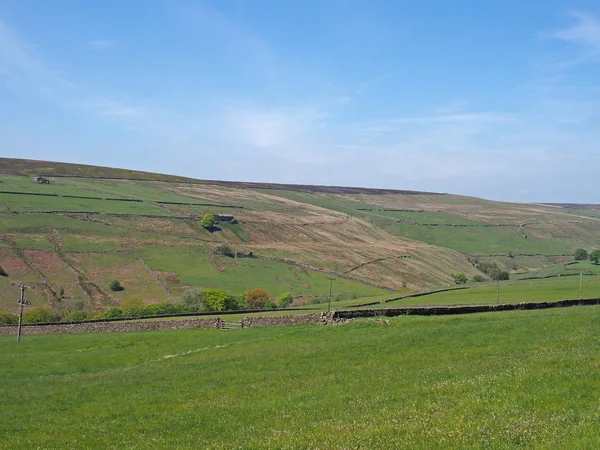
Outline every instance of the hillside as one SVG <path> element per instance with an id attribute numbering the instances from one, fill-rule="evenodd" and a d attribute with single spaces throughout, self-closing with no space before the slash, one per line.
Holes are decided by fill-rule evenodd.
<path id="1" fill-rule="evenodd" d="M 495 262 L 514 273 L 533 272 L 571 259 L 575 249 L 600 247 L 600 210 L 592 206 L 512 204 L 467 197 L 398 190 L 264 184 L 208 181 L 108 168 L 2 158 L 0 162 L 0 264 L 9 276 L 0 278 L 0 308 L 14 309 L 16 291 L 9 283 L 23 280 L 36 286 L 29 296 L 34 305 L 53 304 L 62 288 L 67 297 L 82 298 L 89 309 L 99 310 L 133 297 L 150 303 L 175 299 L 189 287 L 218 288 L 237 295 L 253 287 L 263 287 L 273 296 L 290 291 L 300 298 L 327 294 L 329 276 L 335 277 L 334 294 L 368 297 L 407 287 L 413 289 L 452 284 L 452 273 L 464 272 L 469 278 L 480 273 L 473 264 L 477 258 Z M 203 214 L 233 215 L 237 223 L 219 223 L 211 233 L 199 225 Z M 215 252 L 215 248 L 226 245 L 245 258 L 231 258 Z M 107 285 L 116 278 L 126 287 L 122 292 L 111 292 Z M 34 174 L 48 177 L 50 184 L 36 184 L 30 179 Z"/>

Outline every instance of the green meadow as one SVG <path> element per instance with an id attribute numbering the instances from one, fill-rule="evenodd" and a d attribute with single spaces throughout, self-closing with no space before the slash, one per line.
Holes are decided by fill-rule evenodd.
<path id="1" fill-rule="evenodd" d="M 18 346 L 12 336 L 0 336 L 0 399 L 0 448 L 395 448 L 551 448 L 592 449 L 600 442 L 600 411 L 597 404 L 600 387 L 600 307 L 592 306 L 539 311 L 512 312 L 440 317 L 400 317 L 388 320 L 363 320 L 340 326 L 291 326 L 224 331 L 194 330 L 101 334 L 26 336 Z"/>

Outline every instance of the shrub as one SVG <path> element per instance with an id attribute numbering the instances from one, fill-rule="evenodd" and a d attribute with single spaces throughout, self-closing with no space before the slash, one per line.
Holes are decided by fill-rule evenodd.
<path id="1" fill-rule="evenodd" d="M 59 314 L 55 311 L 49 308 L 42 307 L 38 307 L 24 313 L 23 318 L 23 323 L 39 323 L 58 322 L 61 318 Z"/>
<path id="2" fill-rule="evenodd" d="M 73 311 L 64 316 L 62 320 L 66 322 L 77 322 L 84 321 L 88 319 L 88 314 L 84 311 L 78 310 L 80 311 Z"/>
<path id="3" fill-rule="evenodd" d="M 64 288 L 62 285 L 59 290 L 59 294 L 58 294 L 60 299 L 62 299 L 64 296 Z"/>
<path id="4" fill-rule="evenodd" d="M 277 303 L 277 307 L 281 309 L 287 308 L 293 301 L 294 299 L 294 294 L 291 292 L 287 292 L 278 296 Z"/>
<path id="5" fill-rule="evenodd" d="M 18 316 L 14 314 L 9 313 L 3 310 L 0 310 L 0 324 L 6 325 L 17 324 L 18 322 Z"/>
<path id="6" fill-rule="evenodd" d="M 589 257 L 588 252 L 584 249 L 580 248 L 576 250 L 574 254 L 574 257 L 576 261 L 583 261 L 588 259 Z"/>
<path id="7" fill-rule="evenodd" d="M 185 305 L 191 312 L 196 311 L 201 311 L 203 307 L 204 301 L 204 290 L 199 288 L 190 288 L 185 291 L 180 298 L 179 301 Z"/>
<path id="8" fill-rule="evenodd" d="M 7 277 L 8 275 L 4 269 L 0 266 L 0 276 L 2 276 Z"/>
<path id="9" fill-rule="evenodd" d="M 109 286 L 110 290 L 114 292 L 123 291 L 124 289 L 124 288 L 120 283 L 118 280 L 113 280 L 110 284 Z"/>
<path id="10" fill-rule="evenodd" d="M 211 228 L 215 225 L 216 221 L 214 215 L 213 215 L 209 213 L 204 215 L 201 221 L 201 226 L 207 229 Z"/>
<path id="11" fill-rule="evenodd" d="M 598 265 L 600 262 L 600 250 L 593 250 L 589 256 L 589 259 L 596 265 Z"/>
<path id="12" fill-rule="evenodd" d="M 113 318 L 122 318 L 123 316 L 123 311 L 118 307 L 111 307 L 102 314 L 101 315 L 102 318 L 110 319 Z"/>
<path id="13" fill-rule="evenodd" d="M 204 310 L 209 311 L 223 311 L 224 309 L 225 303 L 228 297 L 226 293 L 223 291 L 215 289 L 205 289 L 203 298 L 204 302 Z"/>
<path id="14" fill-rule="evenodd" d="M 276 303 L 270 300 L 267 300 L 264 305 L 263 308 L 266 309 L 276 309 L 277 307 Z"/>
<path id="15" fill-rule="evenodd" d="M 468 280 L 465 274 L 461 273 L 457 274 L 451 276 L 453 277 L 455 283 L 461 285 L 461 284 L 465 284 L 469 281 Z"/>
<path id="16" fill-rule="evenodd" d="M 256 288 L 246 292 L 244 298 L 247 303 L 254 309 L 262 309 L 269 298 L 267 293 L 264 289 Z"/>
<path id="17" fill-rule="evenodd" d="M 142 300 L 134 297 L 131 297 L 124 300 L 121 306 L 121 310 L 122 310 L 125 317 L 139 317 L 143 315 L 144 309 L 144 304 Z"/>
<path id="18" fill-rule="evenodd" d="M 229 295 L 225 301 L 224 310 L 242 310 L 251 309 L 251 305 L 250 305 L 245 301 L 243 296 L 235 296 Z"/>
<path id="19" fill-rule="evenodd" d="M 311 297 L 309 301 L 309 304 L 320 304 L 327 303 L 328 301 L 328 297 L 320 296 L 313 296 L 315 297 Z"/>
<path id="20" fill-rule="evenodd" d="M 479 275 L 475 275 L 474 277 L 473 275 L 472 281 L 478 283 L 485 282 L 486 280 L 483 276 Z"/>

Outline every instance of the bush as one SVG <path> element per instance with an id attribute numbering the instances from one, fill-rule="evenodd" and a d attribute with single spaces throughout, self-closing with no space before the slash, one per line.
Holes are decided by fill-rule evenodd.
<path id="1" fill-rule="evenodd" d="M 112 318 L 120 318 L 124 317 L 123 312 L 120 307 L 111 307 L 102 314 L 101 313 L 101 318 L 111 319 Z M 95 318 L 97 317 L 96 315 Z"/>
<path id="2" fill-rule="evenodd" d="M 327 303 L 328 301 L 328 297 L 322 296 L 313 296 L 315 297 L 311 297 L 309 301 L 309 304 L 320 304 Z"/>
<path id="3" fill-rule="evenodd" d="M 197 311 L 202 311 L 204 303 L 204 290 L 199 288 L 190 288 L 183 293 L 179 300 L 182 303 L 192 312 Z"/>
<path id="4" fill-rule="evenodd" d="M 263 308 L 266 309 L 276 309 L 277 307 L 277 306 L 273 301 L 269 300 L 267 300 L 264 305 Z"/>
<path id="5" fill-rule="evenodd" d="M 131 297 L 124 300 L 121 306 L 121 310 L 122 310 L 125 317 L 141 317 L 144 313 L 144 304 L 142 300 L 134 297 Z"/>
<path id="6" fill-rule="evenodd" d="M 277 303 L 277 307 L 281 309 L 287 308 L 293 301 L 294 299 L 294 294 L 291 292 L 287 292 L 278 296 Z"/>
<path id="7" fill-rule="evenodd" d="M 245 301 L 243 296 L 233 296 L 229 295 L 225 301 L 224 310 L 244 310 L 251 309 L 251 305 L 250 305 Z"/>
<path id="8" fill-rule="evenodd" d="M 0 265 L 0 276 L 2 276 L 7 277 L 8 275 L 2 267 Z"/>
<path id="9" fill-rule="evenodd" d="M 84 311 L 78 310 L 80 311 L 73 311 L 64 316 L 62 320 L 66 322 L 79 322 L 84 321 L 88 319 L 88 314 Z"/>
<path id="10" fill-rule="evenodd" d="M 32 310 L 25 312 L 23 316 L 23 323 L 44 323 L 57 322 L 61 320 L 60 314 L 49 308 L 39 307 Z"/>
<path id="11" fill-rule="evenodd" d="M 584 249 L 580 248 L 576 250 L 574 254 L 574 257 L 576 261 L 583 261 L 588 259 L 589 257 L 588 252 Z"/>
<path id="12" fill-rule="evenodd" d="M 473 275 L 472 281 L 478 283 L 485 282 L 486 280 L 483 276 L 479 275 L 475 275 L 474 277 Z"/>
<path id="13" fill-rule="evenodd" d="M 461 285 L 461 284 L 465 284 L 469 281 L 468 280 L 465 274 L 461 273 L 457 274 L 452 276 L 454 280 L 455 283 Z"/>
<path id="14" fill-rule="evenodd" d="M 214 215 L 210 214 L 205 214 L 202 219 L 201 222 L 201 226 L 207 229 L 211 228 L 215 225 L 216 221 Z"/>
<path id="15" fill-rule="evenodd" d="M 223 291 L 215 289 L 204 289 L 203 301 L 204 311 L 223 311 L 224 309 L 225 303 L 228 297 L 226 293 Z"/>
<path id="16" fill-rule="evenodd" d="M 267 293 L 264 289 L 256 288 L 246 292 L 244 298 L 247 303 L 254 309 L 262 309 L 269 298 Z"/>
<path id="17" fill-rule="evenodd" d="M 598 265 L 600 262 L 600 250 L 593 250 L 589 256 L 589 259 L 596 265 Z"/>
<path id="18" fill-rule="evenodd" d="M 0 310 L 0 324 L 4 325 L 8 325 L 17 324 L 18 322 L 18 316 L 14 314 L 9 313 L 3 310 Z"/>
<path id="19" fill-rule="evenodd" d="M 109 286 L 110 290 L 114 292 L 123 291 L 124 289 L 124 288 L 120 283 L 118 280 L 113 280 L 110 284 Z"/>

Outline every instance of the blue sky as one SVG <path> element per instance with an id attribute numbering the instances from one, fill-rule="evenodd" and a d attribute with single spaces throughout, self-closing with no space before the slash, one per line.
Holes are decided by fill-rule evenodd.
<path id="1" fill-rule="evenodd" d="M 457 193 L 501 200 L 600 203 L 600 6 L 597 1 L 507 0 L 500 2 L 462 1 L 307 0 L 300 2 L 268 0 L 106 0 L 98 3 L 75 0 L 0 0 L 0 155 L 111 166 L 214 179 L 383 187 Z"/>

